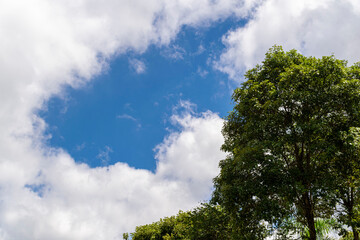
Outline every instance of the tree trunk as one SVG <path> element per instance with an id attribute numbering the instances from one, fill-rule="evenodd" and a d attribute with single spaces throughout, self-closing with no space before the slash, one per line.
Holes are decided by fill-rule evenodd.
<path id="1" fill-rule="evenodd" d="M 316 240 L 316 234 L 315 223 L 314 218 L 310 219 L 312 218 L 308 219 L 307 218 L 308 225 L 310 236 L 310 238 L 308 239 L 312 240 Z"/>
<path id="2" fill-rule="evenodd" d="M 309 230 L 310 237 L 309 240 L 316 240 L 316 234 L 315 223 L 313 207 L 310 198 L 310 193 L 308 192 L 305 193 L 304 192 L 302 196 L 304 205 L 305 217 L 307 222 L 307 226 Z"/>
<path id="3" fill-rule="evenodd" d="M 355 227 L 353 225 L 352 229 L 354 238 L 354 240 L 359 240 L 359 234 Z"/>
<path id="4" fill-rule="evenodd" d="M 349 187 L 349 193 L 347 201 L 344 201 L 346 207 L 348 211 L 349 222 L 351 223 L 351 226 L 353 233 L 354 240 L 359 240 L 359 234 L 356 228 L 352 223 L 354 216 L 354 210 L 353 212 L 354 204 L 354 187 Z"/>

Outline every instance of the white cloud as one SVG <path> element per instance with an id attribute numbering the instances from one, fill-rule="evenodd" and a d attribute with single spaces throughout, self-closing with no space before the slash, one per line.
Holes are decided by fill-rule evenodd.
<path id="1" fill-rule="evenodd" d="M 205 78 L 208 74 L 209 72 L 207 70 L 203 69 L 200 67 L 198 67 L 197 72 L 197 73 L 200 77 Z"/>
<path id="2" fill-rule="evenodd" d="M 184 59 L 184 55 L 186 55 L 186 53 L 185 49 L 177 45 L 172 45 L 174 46 L 170 46 L 162 52 L 162 55 L 165 57 L 176 60 L 180 60 Z"/>
<path id="3" fill-rule="evenodd" d="M 360 29 L 358 26 L 360 19 L 360 6 L 359 1 L 353 0 L 335 1 L 337 0 L 321 0 L 317 1 L 307 0 L 298 1 L 276 0 L 268 0 L 263 3 L 253 15 L 253 18 L 245 26 L 229 32 L 223 39 L 226 49 L 216 64 L 217 68 L 226 73 L 233 79 L 242 79 L 242 75 L 246 69 L 253 67 L 262 61 L 267 50 L 275 44 L 284 46 L 285 50 L 289 50 L 294 48 L 306 55 L 319 57 L 334 54 L 337 58 L 349 60 L 351 64 L 360 60 L 360 45 L 357 43 L 360 38 Z"/>
<path id="4" fill-rule="evenodd" d="M 137 122 L 138 120 L 132 116 L 127 114 L 123 114 L 119 115 L 115 118 L 122 119 L 127 119 L 132 121 Z"/>
<path id="5" fill-rule="evenodd" d="M 125 163 L 118 163 L 106 167 L 90 168 L 84 164 L 76 164 L 68 154 L 60 150 L 47 149 L 47 157 L 34 155 L 34 151 L 27 149 L 29 155 L 24 162 L 29 162 L 26 169 L 17 162 L 3 162 L 0 175 L 2 186 L 0 193 L 2 197 L 0 224 L 5 239 L 121 239 L 122 232 L 131 230 L 134 226 L 151 222 L 161 217 L 174 214 L 180 209 L 186 210 L 196 205 L 199 201 L 207 199 L 211 190 L 212 178 L 218 174 L 218 161 L 224 158 L 224 154 L 218 150 L 224 139 L 220 133 L 223 121 L 218 115 L 211 112 L 196 114 L 184 109 L 180 115 L 172 115 L 172 121 L 181 126 L 181 131 L 172 132 L 163 142 L 156 147 L 157 168 L 155 173 L 145 170 L 131 168 Z M 23 186 L 24 183 L 35 186 L 41 185 L 42 196 L 28 188 Z M 105 148 L 101 157 L 106 157 L 111 149 Z M 43 159 L 42 163 L 35 166 L 37 159 Z"/>
<path id="6" fill-rule="evenodd" d="M 132 116 L 127 114 L 122 114 L 120 115 L 119 115 L 115 118 L 122 119 L 127 119 L 133 121 L 135 123 L 136 123 L 138 129 L 140 129 L 142 125 L 141 124 L 139 120 Z"/>
<path id="7" fill-rule="evenodd" d="M 197 1 L 179 0 L 174 1 L 158 0 L 147 1 L 141 0 L 126 1 L 112 0 L 103 1 L 65 0 L 26 0 L 20 1 L 0 1 L 0 80 L 0 239 L 80 239 L 121 239 L 122 232 L 131 230 L 136 225 L 150 222 L 164 216 L 173 214 L 179 209 L 188 209 L 210 194 L 208 188 L 216 171 L 216 162 L 222 158 L 218 150 L 222 141 L 220 130 L 222 120 L 210 112 L 199 115 L 187 114 L 173 118 L 182 126 L 183 132 L 173 132 L 158 148 L 158 168 L 155 173 L 144 170 L 132 168 L 121 162 L 105 167 L 91 168 L 85 164 L 75 163 L 74 159 L 61 149 L 50 148 L 44 144 L 46 123 L 36 115 L 36 111 L 46 106 L 47 100 L 55 94 L 63 95 L 64 86 L 80 87 L 108 68 L 108 61 L 117 55 L 130 51 L 141 53 L 151 44 L 166 45 L 174 38 L 183 25 L 199 26 L 232 15 L 245 16 L 258 1 L 218 0 L 201 0 Z M 178 162 L 180 158 L 193 165 L 193 170 Z M 192 141 L 193 145 L 186 144 L 187 140 Z M 198 176 L 190 176 L 196 170 Z M 173 153 L 183 154 L 176 157 Z M 173 165 L 177 166 L 177 173 Z M 175 175 L 170 176 L 167 171 Z"/>
<path id="8" fill-rule="evenodd" d="M 189 191 L 193 194 L 197 193 L 196 199 L 206 199 L 211 191 L 212 183 L 211 179 L 218 174 L 218 162 L 225 157 L 224 153 L 220 152 L 219 149 L 223 141 L 221 134 L 221 130 L 223 122 L 218 115 L 208 111 L 197 116 L 191 113 L 191 105 L 187 104 L 182 104 L 186 111 L 178 115 L 173 115 L 171 119 L 173 124 L 180 126 L 181 132 L 172 132 L 163 142 L 156 147 L 157 152 L 156 157 L 158 160 L 156 174 L 165 179 L 176 181 L 180 180 L 189 183 Z"/>
<path id="9" fill-rule="evenodd" d="M 129 62 L 130 66 L 137 74 L 141 74 L 145 72 L 146 70 L 146 66 L 144 62 L 137 59 L 130 59 Z"/>

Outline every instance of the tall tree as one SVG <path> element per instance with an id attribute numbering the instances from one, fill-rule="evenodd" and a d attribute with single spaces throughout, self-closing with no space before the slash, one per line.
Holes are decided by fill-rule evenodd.
<path id="1" fill-rule="evenodd" d="M 233 93 L 234 109 L 228 116 L 223 128 L 225 142 L 221 149 L 229 153 L 227 158 L 220 163 L 221 173 L 214 179 L 215 187 L 213 201 L 221 204 L 248 236 L 243 239 L 258 239 L 266 233 L 280 227 L 284 220 L 294 218 L 309 229 L 309 240 L 316 240 L 315 219 L 331 217 L 337 203 L 336 190 L 336 179 L 340 176 L 335 174 L 334 163 L 340 161 L 337 157 L 341 152 L 342 134 L 349 133 L 351 128 L 359 127 L 360 103 L 360 91 L 358 76 L 352 73 L 358 65 L 348 68 L 346 61 L 339 60 L 332 56 L 317 58 L 303 56 L 295 50 L 284 52 L 281 47 L 275 46 L 268 51 L 263 62 L 247 72 L 245 76 L 247 80 Z"/>

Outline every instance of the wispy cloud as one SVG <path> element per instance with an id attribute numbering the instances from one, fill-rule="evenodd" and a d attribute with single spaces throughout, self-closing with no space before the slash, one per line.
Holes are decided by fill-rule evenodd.
<path id="1" fill-rule="evenodd" d="M 136 122 L 138 121 L 136 118 L 130 115 L 126 114 L 120 114 L 122 115 L 117 115 L 117 117 L 115 118 L 122 119 L 128 119 L 133 121 Z"/>
<path id="2" fill-rule="evenodd" d="M 130 120 L 136 123 L 137 125 L 138 130 L 142 126 L 139 120 L 132 116 L 127 114 L 120 114 L 122 115 L 117 115 L 116 118 L 119 119 L 125 119 Z"/>
<path id="3" fill-rule="evenodd" d="M 186 53 L 185 49 L 177 45 L 173 45 L 171 46 L 170 46 L 164 50 L 163 50 L 162 54 L 164 57 L 176 60 L 180 60 L 185 58 L 184 57 Z"/>
<path id="4" fill-rule="evenodd" d="M 102 165 L 108 165 L 110 160 L 110 158 L 109 154 L 114 151 L 108 146 L 106 146 L 102 149 L 100 149 L 98 155 L 95 157 L 101 161 Z"/>
<path id="5" fill-rule="evenodd" d="M 81 151 L 86 147 L 86 143 L 84 141 L 82 144 L 78 145 L 75 146 L 76 151 Z"/>
<path id="6" fill-rule="evenodd" d="M 146 69 L 146 66 L 144 62 L 138 59 L 130 59 L 129 62 L 131 69 L 133 69 L 137 74 L 141 74 L 145 73 Z"/>
<path id="7" fill-rule="evenodd" d="M 123 107 L 124 109 L 128 110 L 133 111 L 133 109 L 131 105 L 131 103 L 125 103 Z"/>
<path id="8" fill-rule="evenodd" d="M 197 72 L 197 74 L 201 76 L 203 78 L 204 78 L 208 75 L 208 71 L 204 69 L 203 69 L 200 67 L 198 67 Z"/>
<path id="9" fill-rule="evenodd" d="M 192 54 L 194 56 L 200 55 L 205 52 L 206 49 L 205 48 L 202 44 L 200 44 L 197 50 L 197 51 Z"/>

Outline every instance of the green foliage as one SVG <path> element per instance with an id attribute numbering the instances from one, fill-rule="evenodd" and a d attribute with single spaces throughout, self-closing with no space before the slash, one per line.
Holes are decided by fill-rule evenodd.
<path id="1" fill-rule="evenodd" d="M 345 232 L 341 238 L 339 239 L 342 240 L 353 240 L 354 238 L 353 233 L 351 232 L 347 232 L 349 231 Z"/>
<path id="2" fill-rule="evenodd" d="M 247 80 L 242 86 L 234 91 L 233 98 L 235 105 L 234 109 L 228 116 L 223 128 L 225 142 L 221 149 L 229 153 L 228 157 L 220 162 L 221 172 L 214 180 L 215 186 L 213 201 L 222 205 L 243 233 L 253 235 L 253 239 L 264 239 L 266 234 L 281 227 L 286 219 L 295 218 L 297 222 L 308 228 L 310 239 L 316 240 L 315 218 L 329 218 L 333 213 L 338 200 L 336 194 L 338 175 L 334 167 L 342 158 L 336 156 L 342 155 L 344 140 L 342 136 L 353 128 L 359 127 L 360 102 L 359 65 L 347 67 L 345 61 L 336 59 L 332 56 L 320 58 L 306 57 L 293 50 L 285 53 L 281 47 L 274 46 L 267 54 L 263 63 L 248 71 L 245 76 Z M 269 223 L 267 229 L 263 227 L 263 222 Z M 356 141 L 350 141 L 352 145 Z"/>
<path id="3" fill-rule="evenodd" d="M 129 234 L 127 233 L 123 233 L 123 239 L 125 240 L 129 240 Z"/>
<path id="4" fill-rule="evenodd" d="M 228 239 L 235 234 L 229 225 L 228 218 L 220 206 L 218 206 L 207 204 L 203 204 L 191 211 L 185 212 L 181 212 L 176 216 L 169 217 L 148 225 L 138 226 L 132 236 L 132 240 L 176 240 L 180 239 L 189 240 L 224 240 Z"/>
<path id="5" fill-rule="evenodd" d="M 282 223 L 284 224 L 277 231 L 275 239 L 279 240 L 300 239 L 309 239 L 310 237 L 309 229 L 305 226 L 299 222 L 294 219 L 288 219 Z M 333 238 L 329 237 L 329 233 L 333 230 L 339 228 L 339 223 L 334 218 L 328 219 L 317 218 L 315 221 L 315 226 L 317 234 L 317 240 L 334 240 Z"/>
<path id="6" fill-rule="evenodd" d="M 186 236 L 190 239 L 204 240 L 229 239 L 232 233 L 232 229 L 231 229 L 229 224 L 228 217 L 224 212 L 221 207 L 217 205 L 204 204 L 200 206 L 189 212 L 189 216 L 187 222 L 189 225 L 186 232 Z"/>
<path id="7" fill-rule="evenodd" d="M 182 235 L 183 229 L 183 223 L 186 217 L 187 217 L 187 213 L 180 212 L 177 216 L 167 217 L 157 222 L 150 224 L 136 227 L 135 232 L 131 234 L 132 236 L 132 240 L 169 240 L 184 239 Z"/>

